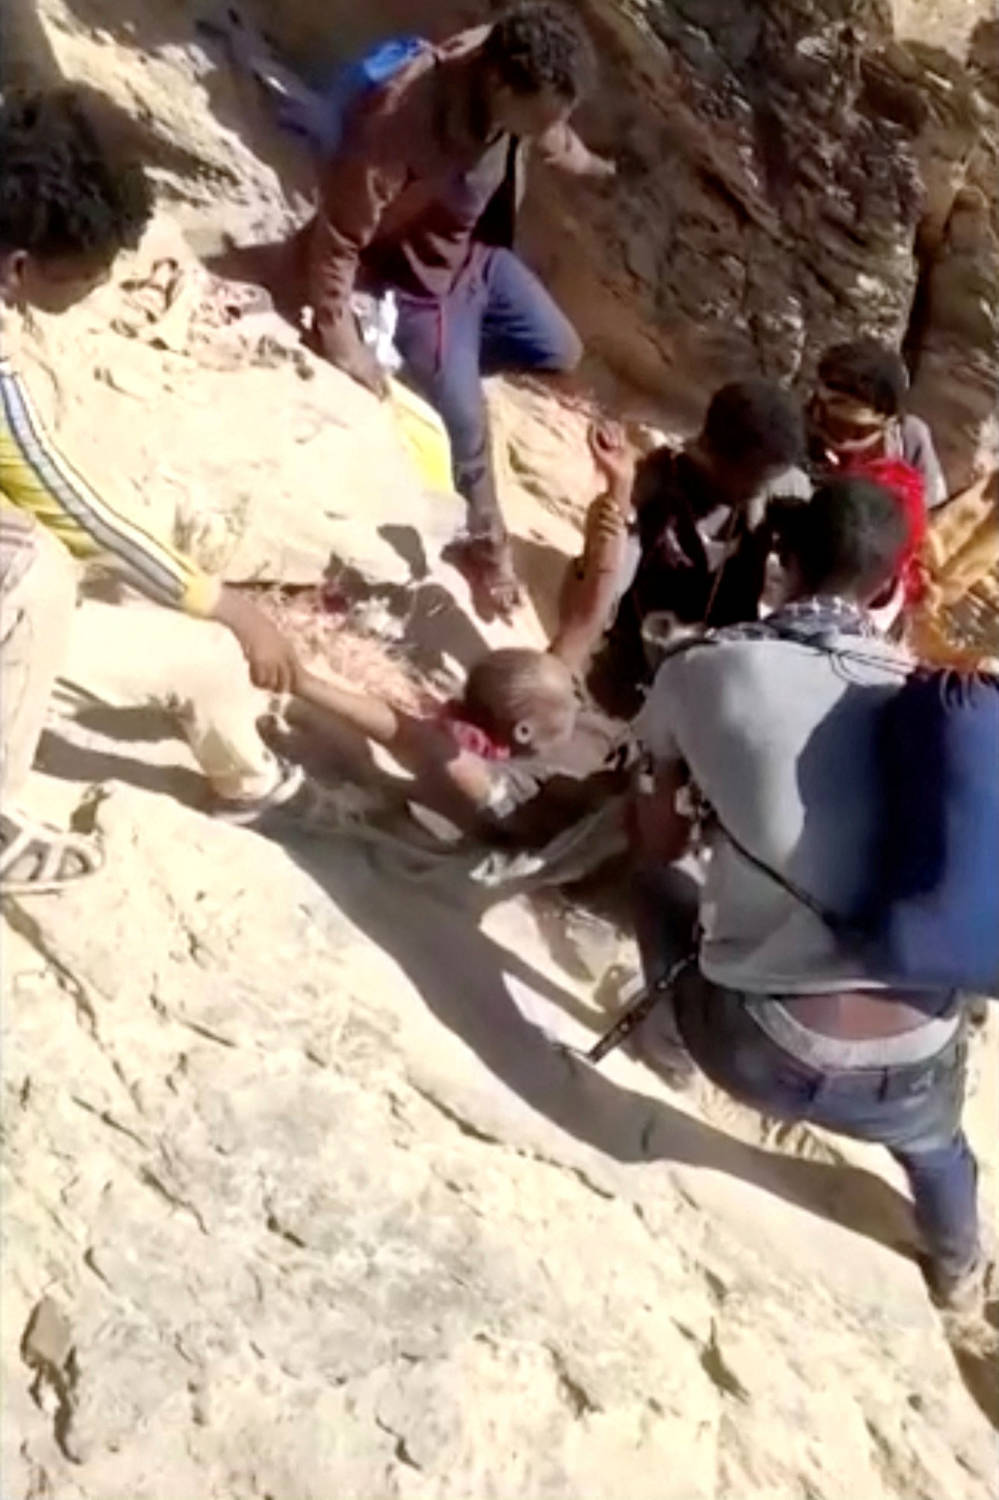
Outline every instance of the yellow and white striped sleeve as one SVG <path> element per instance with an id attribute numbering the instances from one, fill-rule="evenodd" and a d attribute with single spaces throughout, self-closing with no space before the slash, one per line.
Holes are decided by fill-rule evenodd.
<path id="1" fill-rule="evenodd" d="M 151 599 L 195 615 L 210 616 L 217 605 L 221 584 L 201 571 L 193 561 L 131 520 L 94 491 L 54 445 L 45 430 L 23 384 L 7 358 L 0 355 L 0 491 L 8 502 L 32 514 L 79 559 L 106 555 L 122 568 L 130 581 Z"/>

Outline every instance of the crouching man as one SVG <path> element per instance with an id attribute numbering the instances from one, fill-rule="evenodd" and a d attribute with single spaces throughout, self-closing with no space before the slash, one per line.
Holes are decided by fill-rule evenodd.
<path id="1" fill-rule="evenodd" d="M 90 872 L 100 863 L 95 842 L 31 823 L 19 803 L 31 768 L 54 681 L 78 652 L 101 692 L 115 706 L 156 703 L 178 709 L 193 751 L 213 788 L 219 808 L 244 821 L 293 794 L 300 777 L 279 764 L 260 739 L 255 722 L 269 691 L 284 691 L 292 684 L 293 654 L 281 635 L 255 607 L 125 514 L 89 485 L 49 436 L 13 359 L 29 308 L 58 314 L 106 279 L 117 252 L 136 243 L 151 211 L 147 185 L 140 172 L 114 165 L 104 150 L 94 98 L 69 88 L 51 93 L 9 97 L 0 104 L 0 639 L 3 809 L 0 818 L 0 886 L 4 893 L 50 890 Z M 122 607 L 89 602 L 77 612 L 75 560 L 101 556 L 110 559 L 146 598 Z M 104 613 L 116 612 L 109 631 Z"/>
<path id="2" fill-rule="evenodd" d="M 778 530 L 787 601 L 764 623 L 730 627 L 675 649 L 660 670 L 637 728 L 650 759 L 634 814 L 642 874 L 636 920 L 648 981 L 663 977 L 688 948 L 693 957 L 672 989 L 676 1030 L 691 1058 L 720 1088 L 770 1116 L 806 1122 L 887 1147 L 908 1175 L 926 1254 L 924 1270 L 933 1293 L 946 1304 L 965 1303 L 978 1288 L 982 1267 L 976 1199 L 976 1164 L 960 1126 L 965 1086 L 965 1018 L 955 990 L 929 971 L 921 984 L 873 967 L 851 919 L 880 894 L 873 889 L 885 818 L 883 712 L 910 679 L 912 664 L 900 649 L 878 636 L 867 608 L 896 570 L 906 542 L 905 520 L 892 494 L 860 477 L 830 481 L 804 507 L 788 507 Z M 705 880 L 685 884 L 674 863 L 686 852 L 696 822 L 704 831 Z M 931 795 L 908 816 L 930 817 Z"/>

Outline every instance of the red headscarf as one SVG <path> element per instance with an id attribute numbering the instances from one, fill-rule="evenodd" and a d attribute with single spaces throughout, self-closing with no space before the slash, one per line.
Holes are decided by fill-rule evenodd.
<path id="1" fill-rule="evenodd" d="M 883 486 L 895 496 L 905 517 L 908 535 L 900 570 L 907 604 L 917 603 L 924 595 L 926 584 L 925 576 L 920 557 L 927 534 L 928 523 L 923 480 L 917 469 L 901 459 L 882 458 L 868 461 L 859 460 L 846 465 L 843 472 L 868 479 Z"/>

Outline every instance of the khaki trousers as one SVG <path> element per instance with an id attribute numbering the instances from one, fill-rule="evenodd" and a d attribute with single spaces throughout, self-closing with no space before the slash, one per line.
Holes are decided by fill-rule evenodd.
<path id="1" fill-rule="evenodd" d="M 76 567 L 58 540 L 19 512 L 6 506 L 0 512 L 0 717 L 2 728 L 2 791 L 5 798 L 17 798 L 30 770 L 44 724 L 49 699 L 57 677 L 112 707 L 156 706 L 175 714 L 195 757 L 217 796 L 228 799 L 257 798 L 273 789 L 277 765 L 257 732 L 256 720 L 269 706 L 268 696 L 252 686 L 240 646 L 228 630 L 217 623 L 192 618 L 137 598 L 118 605 L 86 600 L 76 607 Z"/>

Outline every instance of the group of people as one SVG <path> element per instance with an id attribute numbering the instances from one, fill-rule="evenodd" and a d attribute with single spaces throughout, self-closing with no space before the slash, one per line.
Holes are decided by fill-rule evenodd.
<path id="1" fill-rule="evenodd" d="M 948 499 L 928 427 L 906 411 L 906 369 L 897 351 L 866 338 L 827 351 L 808 402 L 761 377 L 724 385 L 692 440 L 636 457 L 619 427 L 597 424 L 590 444 L 605 487 L 587 510 L 583 548 L 561 582 L 557 628 L 546 650 L 496 650 L 471 669 L 461 699 L 424 718 L 303 668 L 290 641 L 241 593 L 212 577 L 97 493 L 53 443 L 16 364 L 16 340 L 30 307 L 57 313 L 105 279 L 118 252 L 137 243 L 152 208 L 143 173 L 117 163 L 83 94 L 66 89 L 0 101 L 0 588 L 2 592 L 2 785 L 0 885 L 7 896 L 57 889 L 99 867 L 96 841 L 33 821 L 22 804 L 53 684 L 85 639 L 95 600 L 77 609 L 74 558 L 110 557 L 148 602 L 130 602 L 109 670 L 127 696 L 170 702 L 211 785 L 218 815 L 249 824 L 293 808 L 309 787 L 300 768 L 274 755 L 259 736 L 256 717 L 274 694 L 290 696 L 390 749 L 407 774 L 401 800 L 430 807 L 476 838 L 536 846 L 612 797 L 627 810 L 636 930 L 648 985 L 662 994 L 655 1020 L 671 1046 L 731 1093 L 773 1116 L 806 1120 L 887 1146 L 909 1174 L 933 1292 L 944 1301 L 966 1297 L 982 1279 L 975 1164 L 961 1128 L 966 1048 L 965 1004 L 944 963 L 914 976 L 844 939 L 847 917 L 870 903 L 883 810 L 884 713 L 914 672 L 903 638 L 906 612 L 918 592 L 928 514 Z M 320 169 L 318 214 L 288 245 L 243 255 L 243 270 L 263 278 L 289 317 L 310 305 L 315 350 L 379 393 L 384 378 L 351 312 L 354 289 L 394 290 L 400 310 L 396 341 L 410 380 L 439 410 L 451 439 L 456 486 L 468 502 L 469 525 L 456 550 L 481 603 L 508 612 L 517 590 L 490 463 L 481 374 L 496 368 L 568 373 L 582 353 L 576 332 L 510 244 L 528 144 L 554 164 L 599 180 L 615 169 L 583 146 L 567 122 L 594 74 L 592 48 L 578 22 L 556 5 L 526 3 L 494 23 L 435 46 L 416 38 L 395 44 L 338 102 Z"/>

